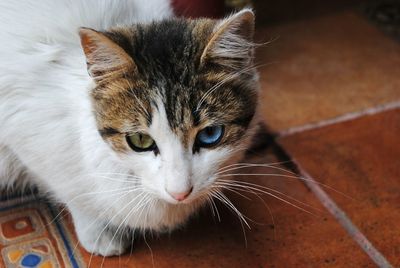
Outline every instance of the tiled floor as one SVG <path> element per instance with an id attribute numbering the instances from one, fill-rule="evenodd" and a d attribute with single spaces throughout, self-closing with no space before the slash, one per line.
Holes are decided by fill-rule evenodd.
<path id="1" fill-rule="evenodd" d="M 368 265 L 385 267 L 400 266 L 400 195 L 400 139 L 398 134 L 400 129 L 400 44 L 381 32 L 355 11 L 347 11 L 264 29 L 259 34 L 269 38 L 278 37 L 258 54 L 262 62 L 268 61 L 272 64 L 262 69 L 263 97 L 263 115 L 269 128 L 277 137 L 277 142 L 287 157 L 296 164 L 301 174 L 335 189 L 343 195 L 312 182 L 306 183 L 312 191 L 336 218 L 348 233 L 347 237 L 356 241 L 369 257 Z M 339 259 L 351 256 L 354 261 L 363 259 L 352 251 L 346 251 Z M 328 248 L 334 250 L 330 244 L 320 246 L 321 251 Z M 343 267 L 337 262 L 329 264 L 339 267 Z M 296 252 L 292 257 L 302 253 Z M 347 267 L 354 267 L 348 263 Z"/>
<path id="2" fill-rule="evenodd" d="M 263 164 L 290 160 L 270 168 L 260 167 L 241 170 L 241 181 L 258 184 L 275 197 L 264 194 L 257 196 L 251 193 L 244 193 L 250 200 L 234 193 L 227 193 L 237 208 L 249 218 L 250 230 L 244 227 L 245 236 L 239 220 L 226 208 L 217 203 L 221 220 L 208 209 L 203 211 L 182 230 L 166 235 L 136 241 L 132 254 L 113 258 L 92 257 L 82 249 L 77 248 L 76 261 L 88 264 L 91 258 L 91 267 L 133 267 L 362 267 L 400 267 L 400 114 L 400 44 L 381 32 L 355 11 L 346 11 L 290 22 L 276 26 L 262 26 L 258 32 L 258 38 L 266 41 L 273 38 L 273 42 L 260 49 L 258 53 L 258 63 L 270 65 L 260 68 L 262 87 L 262 113 L 266 124 L 276 138 L 269 149 L 255 153 L 246 159 L 247 163 Z M 68 263 L 68 244 L 73 248 L 76 243 L 71 224 L 67 223 L 66 231 L 51 229 L 42 235 L 49 237 L 65 232 L 66 241 L 49 238 L 54 247 L 65 248 L 65 256 L 61 253 L 57 257 L 62 267 L 75 267 Z M 284 169 L 294 166 L 303 178 L 297 179 Z M 37 206 L 40 213 L 47 210 L 41 202 Z M 2 218 L 2 208 L 0 203 L 0 225 Z"/>
<path id="3" fill-rule="evenodd" d="M 263 111 L 267 125 L 275 132 L 284 132 L 294 128 L 330 119 L 397 101 L 400 99 L 400 47 L 398 43 L 390 39 L 362 17 L 354 12 L 347 11 L 269 28 L 261 29 L 258 33 L 258 39 L 265 41 L 272 40 L 270 44 L 259 50 L 258 59 L 259 64 L 271 63 L 264 67 L 260 68 L 264 94 Z"/>
<path id="4" fill-rule="evenodd" d="M 349 121 L 318 129 L 307 131 L 283 138 L 279 141 L 299 164 L 314 178 L 320 182 L 328 184 L 352 197 L 353 200 L 331 192 L 330 196 L 346 213 L 349 218 L 384 256 L 397 267 L 400 263 L 400 229 L 398 225 L 400 218 L 400 144 L 399 140 L 400 124 L 400 109 L 398 109 L 370 116 L 366 116 L 353 121 Z"/>

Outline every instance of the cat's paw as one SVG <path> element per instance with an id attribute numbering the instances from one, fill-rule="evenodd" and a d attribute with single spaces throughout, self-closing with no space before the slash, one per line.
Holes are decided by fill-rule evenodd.
<path id="1" fill-rule="evenodd" d="M 123 254 L 128 246 L 128 239 L 119 232 L 117 234 L 113 231 L 103 224 L 99 224 L 97 218 L 88 217 L 85 213 L 83 213 L 79 210 L 71 210 L 76 232 L 80 243 L 87 251 L 95 255 L 108 256 L 117 256 Z"/>
<path id="2" fill-rule="evenodd" d="M 120 255 L 124 253 L 128 245 L 126 240 L 122 236 L 115 235 L 111 232 L 107 230 L 100 234 L 95 235 L 86 233 L 87 234 L 80 234 L 79 238 L 81 245 L 89 252 L 95 255 L 99 255 L 107 257 L 110 256 L 116 256 Z"/>

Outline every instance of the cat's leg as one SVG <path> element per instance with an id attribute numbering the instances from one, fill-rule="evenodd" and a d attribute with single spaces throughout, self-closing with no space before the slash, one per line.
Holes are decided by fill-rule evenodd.
<path id="1" fill-rule="evenodd" d="M 0 188 L 10 187 L 18 184 L 22 186 L 26 184 L 26 180 L 25 176 L 26 170 L 25 168 L 16 155 L 6 146 L 0 144 Z"/>
<path id="2" fill-rule="evenodd" d="M 78 209 L 74 208 L 69 208 L 72 215 L 76 233 L 81 244 L 87 251 L 97 255 L 106 256 L 115 256 L 120 255 L 125 252 L 128 245 L 128 239 L 121 234 L 121 231 L 117 234 L 102 221 L 95 217 L 89 216 Z"/>

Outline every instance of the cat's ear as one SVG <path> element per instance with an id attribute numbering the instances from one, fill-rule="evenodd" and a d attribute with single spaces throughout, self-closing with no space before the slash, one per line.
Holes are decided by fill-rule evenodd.
<path id="1" fill-rule="evenodd" d="M 209 62 L 231 68 L 238 69 L 249 66 L 253 60 L 254 50 L 253 38 L 255 29 L 255 19 L 253 11 L 250 9 L 245 9 L 235 14 L 234 14 L 227 18 L 222 20 L 217 23 L 201 57 L 200 63 L 205 64 Z"/>
<path id="2" fill-rule="evenodd" d="M 104 34 L 88 28 L 81 28 L 79 32 L 81 40 L 81 44 L 86 57 L 88 71 L 91 77 L 97 82 L 119 75 L 124 72 L 134 71 L 136 70 L 136 66 L 132 58 L 118 45 Z"/>

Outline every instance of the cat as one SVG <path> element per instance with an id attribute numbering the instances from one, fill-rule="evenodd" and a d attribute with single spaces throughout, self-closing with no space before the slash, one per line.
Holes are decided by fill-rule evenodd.
<path id="1" fill-rule="evenodd" d="M 250 9 L 244 9 L 221 20 L 205 19 L 187 19 L 175 17 L 169 1 L 163 0 L 40 0 L 1 0 L 0 8 L 0 186 L 35 185 L 40 191 L 66 207 L 71 214 L 79 242 L 88 252 L 105 256 L 121 255 L 129 244 L 123 234 L 126 229 L 161 232 L 170 231 L 184 224 L 218 189 L 215 184 L 220 169 L 239 161 L 250 144 L 258 122 L 258 75 L 253 63 L 254 51 L 254 12 Z"/>

